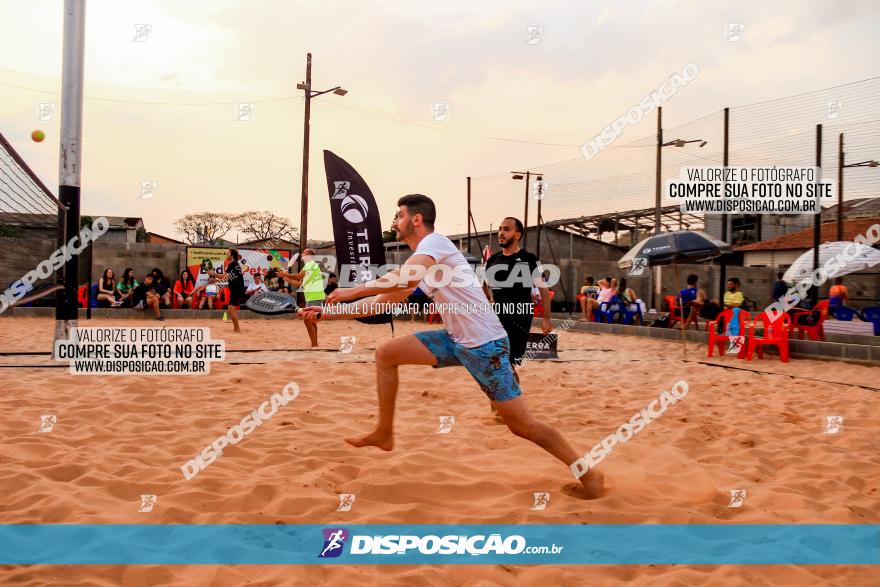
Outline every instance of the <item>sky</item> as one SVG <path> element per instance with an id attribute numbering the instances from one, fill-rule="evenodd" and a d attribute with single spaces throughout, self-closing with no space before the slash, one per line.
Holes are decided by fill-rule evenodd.
<path id="1" fill-rule="evenodd" d="M 448 234 L 465 230 L 466 176 L 481 177 L 578 158 L 582 144 L 688 62 L 699 64 L 699 76 L 664 105 L 664 123 L 676 125 L 719 110 L 866 79 L 878 75 L 880 3 L 870 0 L 835 3 L 801 0 L 718 2 L 700 0 L 536 2 L 532 1 L 241 1 L 87 0 L 82 192 L 82 213 L 142 217 L 148 230 L 180 239 L 173 222 L 188 212 L 269 210 L 299 225 L 301 186 L 304 100 L 295 85 L 305 79 L 306 52 L 313 52 L 313 89 L 321 90 L 340 85 L 349 91 L 344 97 L 328 94 L 312 101 L 309 238 L 332 240 L 329 203 L 321 151 L 328 148 L 351 163 L 368 182 L 382 211 L 383 227 L 390 224 L 398 196 L 424 192 L 438 203 L 437 229 Z M 63 2 L 59 0 L 0 0 L 0 130 L 51 189 L 57 187 Z M 624 130 L 623 142 L 654 133 L 654 117 Z M 54 120 L 38 122 L 39 103 L 56 103 Z M 431 120 L 433 103 L 449 103 L 448 120 Z M 253 121 L 236 120 L 240 104 L 255 104 Z M 141 182 L 156 182 L 152 199 L 141 198 Z M 740 39 L 732 42 L 727 34 L 731 23 L 743 25 Z M 537 42 L 528 42 L 528 27 L 542 27 Z M 29 140 L 35 128 L 48 135 L 42 144 Z"/>

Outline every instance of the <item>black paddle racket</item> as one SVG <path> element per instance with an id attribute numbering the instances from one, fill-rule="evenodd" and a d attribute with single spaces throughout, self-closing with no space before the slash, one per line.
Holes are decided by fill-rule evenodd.
<path id="1" fill-rule="evenodd" d="M 255 295 L 249 299 L 243 307 L 260 314 L 270 315 L 274 315 L 290 313 L 295 313 L 300 316 L 307 312 L 297 306 L 295 298 L 293 296 L 280 292 L 266 292 L 261 294 Z M 316 318 L 320 320 L 322 312 L 317 312 Z"/>

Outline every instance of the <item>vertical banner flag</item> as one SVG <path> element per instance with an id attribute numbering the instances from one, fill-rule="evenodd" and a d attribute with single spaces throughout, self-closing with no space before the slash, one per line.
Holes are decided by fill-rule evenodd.
<path id="1" fill-rule="evenodd" d="M 328 150 L 324 150 L 324 161 L 329 193 L 339 278 L 341 284 L 357 284 L 377 278 L 379 267 L 386 263 L 380 216 L 373 194 L 365 181 L 349 163 Z M 358 319 L 362 322 L 374 324 L 391 322 L 391 313 Z"/>

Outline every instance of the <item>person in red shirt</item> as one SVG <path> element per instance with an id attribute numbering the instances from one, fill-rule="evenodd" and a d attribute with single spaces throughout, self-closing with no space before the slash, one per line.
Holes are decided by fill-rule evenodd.
<path id="1" fill-rule="evenodd" d="M 195 288 L 195 283 L 188 269 L 185 269 L 181 272 L 179 280 L 176 281 L 173 289 L 178 308 L 183 308 L 185 305 L 187 308 L 192 307 L 193 292 Z"/>

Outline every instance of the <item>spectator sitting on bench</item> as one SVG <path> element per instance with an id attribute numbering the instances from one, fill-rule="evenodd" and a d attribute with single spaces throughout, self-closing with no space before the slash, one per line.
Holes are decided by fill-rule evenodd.
<path id="1" fill-rule="evenodd" d="M 171 286 L 167 279 L 159 268 L 155 268 L 150 272 L 154 279 L 153 284 L 156 292 L 160 298 L 160 303 L 162 307 L 169 308 L 171 307 Z"/>
<path id="2" fill-rule="evenodd" d="M 132 296 L 132 302 L 135 309 L 141 309 L 146 310 L 149 308 L 153 309 L 156 320 L 162 321 L 165 319 L 160 314 L 160 298 L 152 274 L 149 274 L 144 277 L 144 281 L 134 289 Z"/>
<path id="3" fill-rule="evenodd" d="M 689 274 L 686 279 L 686 287 L 680 291 L 681 303 L 683 307 L 683 317 L 685 321 L 684 328 L 686 328 L 692 323 L 697 323 L 698 318 L 703 315 L 703 308 L 707 301 L 707 296 L 705 292 L 698 287 L 698 275 L 694 274 Z M 713 319 L 718 315 L 717 315 L 707 319 Z"/>
<path id="4" fill-rule="evenodd" d="M 118 299 L 121 307 L 132 307 L 132 297 L 134 290 L 139 284 L 135 277 L 133 268 L 126 268 L 121 278 L 116 285 L 116 290 L 118 293 Z"/>
<path id="5" fill-rule="evenodd" d="M 215 277 L 211 276 L 207 284 L 201 288 L 202 291 L 200 296 L 199 309 L 204 309 L 206 304 L 209 310 L 214 310 L 214 302 L 219 292 L 219 288 L 216 283 L 217 281 Z"/>
<path id="6" fill-rule="evenodd" d="M 254 274 L 253 278 L 254 282 L 246 288 L 245 294 L 248 299 L 255 295 L 259 295 L 265 293 L 269 291 L 265 284 L 264 284 L 262 280 L 262 276 L 259 272 Z"/>
<path id="7" fill-rule="evenodd" d="M 174 293 L 178 308 L 182 308 L 185 307 L 192 308 L 193 293 L 195 289 L 195 283 L 188 269 L 185 269 L 181 272 L 179 280 L 176 281 L 174 287 Z"/>
<path id="8" fill-rule="evenodd" d="M 583 315 L 582 321 L 590 321 L 593 311 L 599 308 L 599 303 L 597 299 L 600 290 L 594 283 L 594 279 L 591 275 L 584 278 L 584 284 L 581 289 L 580 293 L 581 295 L 580 304 Z"/>
<path id="9" fill-rule="evenodd" d="M 829 294 L 829 306 L 846 306 L 849 297 L 848 294 L 848 290 L 847 286 L 843 285 L 843 277 L 835 277 L 834 284 L 830 289 Z"/>
<path id="10" fill-rule="evenodd" d="M 119 303 L 116 298 L 116 293 L 114 275 L 112 268 L 106 268 L 98 282 L 97 287 L 96 301 L 98 307 L 117 307 Z"/>

